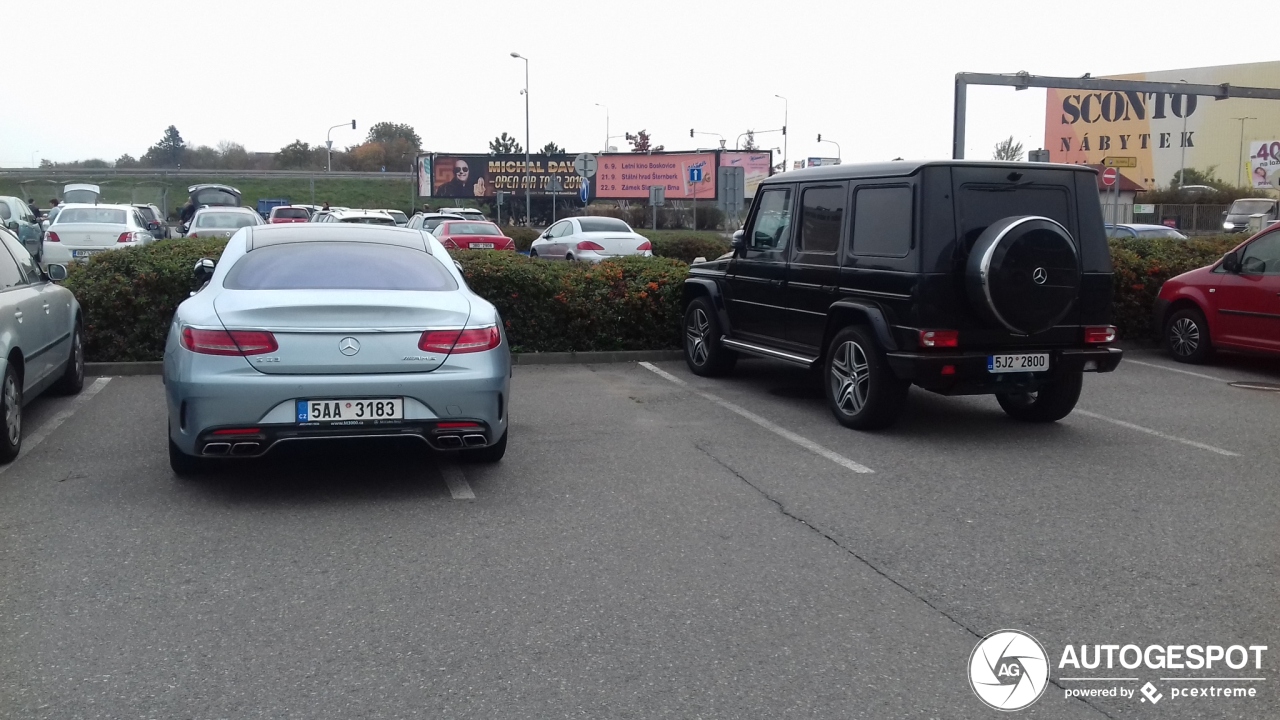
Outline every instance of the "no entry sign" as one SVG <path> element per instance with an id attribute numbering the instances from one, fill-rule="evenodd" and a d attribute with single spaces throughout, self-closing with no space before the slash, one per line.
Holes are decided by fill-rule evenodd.
<path id="1" fill-rule="evenodd" d="M 1102 181 L 1104 185 L 1110 187 L 1116 183 L 1118 176 L 1118 170 L 1113 167 L 1107 167 L 1102 174 Z"/>

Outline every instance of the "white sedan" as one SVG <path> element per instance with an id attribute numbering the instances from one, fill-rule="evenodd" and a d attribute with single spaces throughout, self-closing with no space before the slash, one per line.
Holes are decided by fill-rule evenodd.
<path id="1" fill-rule="evenodd" d="M 533 242 L 530 249 L 530 257 L 572 261 L 598 262 L 608 258 L 626 256 L 652 256 L 652 246 L 648 239 L 632 230 L 628 224 L 616 218 L 593 216 L 568 218 L 555 223 Z"/>
<path id="2" fill-rule="evenodd" d="M 82 261 L 99 252 L 148 245 L 154 241 L 147 224 L 135 207 L 128 205 L 107 205 L 65 204 L 45 234 L 41 262 L 47 264 L 68 264 L 73 261 Z"/>

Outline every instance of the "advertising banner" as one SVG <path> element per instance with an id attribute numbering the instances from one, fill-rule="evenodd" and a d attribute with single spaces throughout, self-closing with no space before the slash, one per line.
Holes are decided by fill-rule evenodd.
<path id="1" fill-rule="evenodd" d="M 745 176 L 744 185 L 744 197 L 749 199 L 754 197 L 758 185 L 770 176 L 772 167 L 772 155 L 770 151 L 721 151 L 720 156 L 720 167 L 743 167 Z"/>
<path id="2" fill-rule="evenodd" d="M 420 178 L 420 195 L 442 198 L 493 198 L 498 191 L 508 191 L 523 196 L 526 178 L 525 155 L 435 154 L 427 171 L 420 166 L 420 176 L 425 172 L 429 174 L 429 182 L 423 183 Z M 529 161 L 529 176 L 530 196 L 551 196 L 552 177 L 560 177 L 562 190 L 557 194 L 574 194 L 579 192 L 582 179 L 575 173 L 572 154 L 554 155 L 531 155 Z"/>
<path id="3" fill-rule="evenodd" d="M 682 200 L 692 198 L 713 200 L 716 196 L 715 153 L 659 154 L 618 153 L 599 155 L 593 195 L 602 199 L 648 199 L 650 185 L 664 186 L 667 200 Z M 691 182 L 690 170 L 701 170 L 701 181 Z"/>
<path id="4" fill-rule="evenodd" d="M 1280 171 L 1280 141 L 1256 141 L 1249 144 L 1249 162 L 1248 166 L 1250 187 L 1257 188 L 1273 188 L 1275 175 Z"/>

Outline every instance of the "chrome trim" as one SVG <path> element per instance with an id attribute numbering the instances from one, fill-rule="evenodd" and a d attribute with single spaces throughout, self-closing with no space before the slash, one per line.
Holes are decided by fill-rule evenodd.
<path id="1" fill-rule="evenodd" d="M 900 299 L 908 300 L 912 298 L 911 294 L 905 294 L 885 292 L 843 287 L 841 287 L 837 290 L 841 293 L 881 298 Z"/>
<path id="2" fill-rule="evenodd" d="M 808 367 L 817 361 L 816 357 L 812 358 L 770 348 L 754 345 L 726 337 L 721 337 L 721 344 L 725 347 L 738 351 L 761 356 L 773 359 L 777 359 L 802 365 Z"/>
<path id="3" fill-rule="evenodd" d="M 822 317 L 826 317 L 828 313 L 822 312 L 818 312 L 800 309 L 801 308 L 786 308 L 790 311 L 814 315 Z"/>
<path id="4" fill-rule="evenodd" d="M 312 328 L 308 327 L 288 328 L 259 326 L 199 327 L 193 325 L 187 326 L 197 329 L 205 329 L 235 331 L 256 331 L 286 334 L 353 334 L 357 333 L 370 334 L 418 333 L 433 331 L 442 331 L 472 329 L 484 329 L 495 326 L 493 323 L 488 325 L 471 327 L 458 326 L 408 327 L 374 328 Z"/>
<path id="5" fill-rule="evenodd" d="M 789 281 L 788 284 L 792 287 L 798 287 L 810 289 L 820 289 L 826 286 L 820 284 L 812 283 L 805 283 L 793 281 Z"/>
<path id="6" fill-rule="evenodd" d="M 781 309 L 785 310 L 786 308 L 782 306 L 761 303 L 733 298 L 731 301 L 737 303 L 748 304 L 768 308 Z"/>
<path id="7" fill-rule="evenodd" d="M 990 263 L 996 249 L 1003 238 L 1014 228 L 1027 222 L 1038 220 L 1044 220 L 1060 228 L 1067 238 L 1072 238 L 1070 232 L 1061 224 L 1050 218 L 1039 216 L 1026 216 L 1010 224 L 1002 230 L 990 244 L 984 253 L 980 263 L 980 280 L 988 306 L 999 322 L 1016 335 L 1026 335 L 1023 331 L 1011 325 L 1000 313 L 996 307 L 990 291 L 989 283 Z M 1079 254 L 1073 242 L 1072 248 L 1078 259 Z"/>

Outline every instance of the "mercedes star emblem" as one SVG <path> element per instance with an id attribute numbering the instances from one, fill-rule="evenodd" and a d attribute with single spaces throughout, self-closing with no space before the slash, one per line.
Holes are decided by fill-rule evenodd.
<path id="1" fill-rule="evenodd" d="M 340 342 L 339 349 L 342 354 L 348 356 L 352 356 L 358 353 L 360 349 L 360 343 L 353 337 L 345 337 Z"/>
<path id="2" fill-rule="evenodd" d="M 1043 285 L 1047 280 L 1048 275 L 1046 270 L 1042 267 L 1037 267 L 1032 274 L 1033 281 L 1038 285 Z"/>

